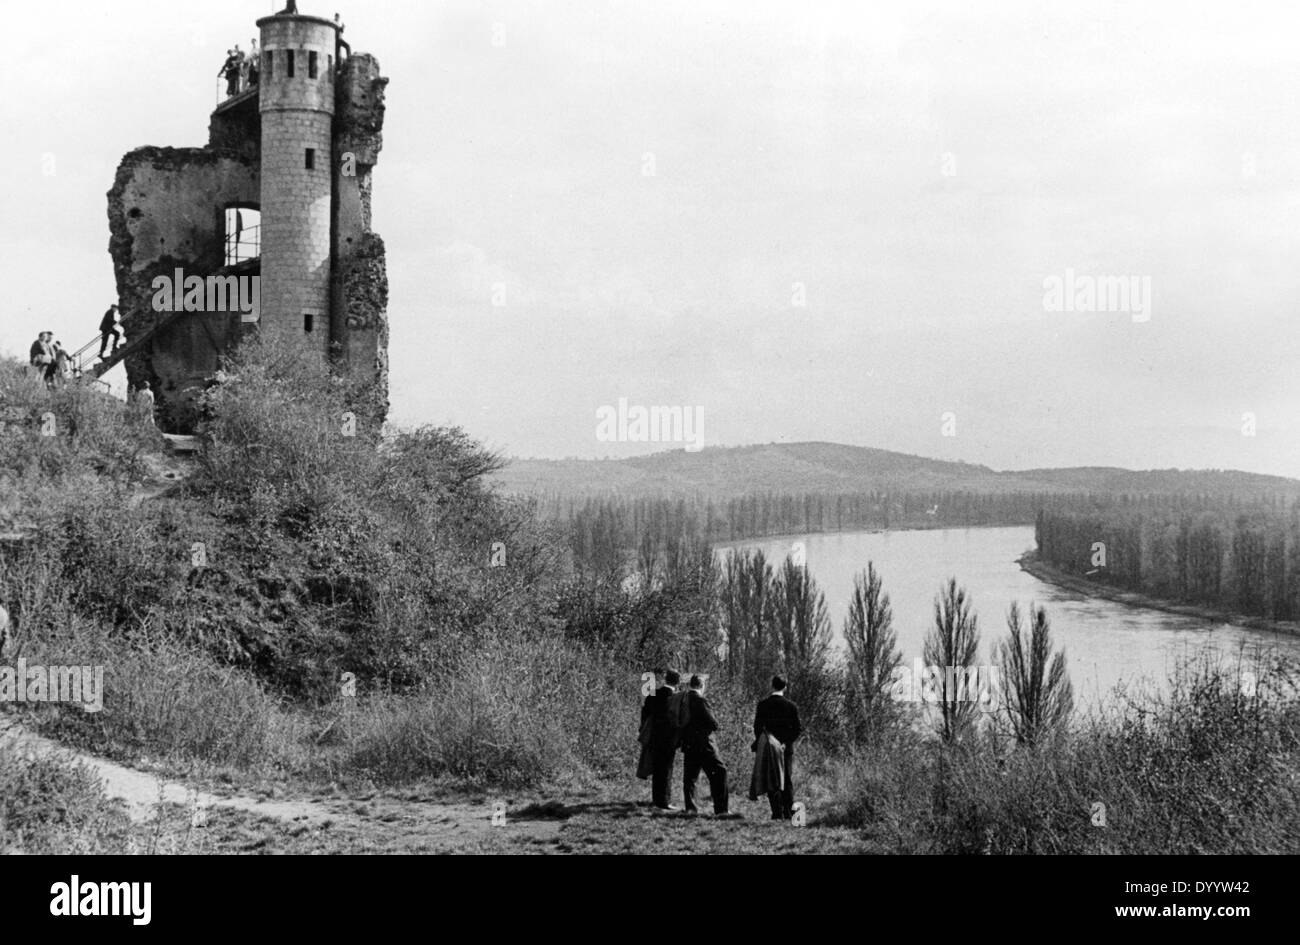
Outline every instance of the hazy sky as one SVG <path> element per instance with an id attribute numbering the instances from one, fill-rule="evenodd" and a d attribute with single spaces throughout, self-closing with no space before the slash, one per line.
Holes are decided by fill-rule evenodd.
<path id="1" fill-rule="evenodd" d="M 1238 468 L 1300 477 L 1300 85 L 1295 4 L 720 2 L 371 2 L 300 10 L 344 19 L 353 49 L 374 53 L 389 79 L 385 145 L 374 178 L 374 226 L 389 246 L 393 422 L 460 424 L 491 445 L 521 456 L 620 456 L 664 447 L 597 440 L 596 409 L 619 402 L 699 408 L 707 445 L 824 439 L 1012 468 L 1078 464 Z M 253 21 L 283 3 L 165 4 L 123 0 L 8 9 L 9 48 L 0 63 L 6 180 L 0 191 L 4 286 L 0 349 L 23 356 L 38 329 L 49 327 L 71 348 L 89 339 L 114 293 L 105 197 L 121 154 L 139 145 L 203 145 L 225 48 L 255 36 Z M 1148 321 L 1124 311 L 1047 311 L 1045 279 L 1144 276 L 1152 287 Z M 943 414 L 952 413 L 956 436 L 943 436 Z M 1248 411 L 1258 432 L 1242 435 Z"/>

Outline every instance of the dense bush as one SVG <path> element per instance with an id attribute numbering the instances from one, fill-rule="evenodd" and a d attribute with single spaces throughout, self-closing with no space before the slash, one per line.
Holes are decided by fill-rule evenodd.
<path id="1" fill-rule="evenodd" d="M 345 767 L 379 784 L 408 781 L 448 775 L 478 783 L 528 784 L 607 776 L 626 768 L 626 756 L 636 743 L 640 677 L 618 678 L 614 667 L 587 650 L 557 638 L 525 638 L 502 635 L 491 649 L 465 654 L 435 689 L 399 697 L 378 695 L 344 717 L 351 728 Z"/>
<path id="2" fill-rule="evenodd" d="M 1296 704 L 1293 669 L 1272 666 L 1249 696 L 1236 667 L 1201 663 L 1180 668 L 1169 695 L 1131 702 L 1121 712 L 1090 715 L 1073 730 L 1031 745 L 989 735 L 954 746 L 897 733 L 859 750 L 838 767 L 836 808 L 828 821 L 860 826 L 897 851 L 950 853 L 1278 853 L 1300 849 L 1300 792 L 1293 775 L 1300 763 L 1300 708 Z"/>
<path id="3" fill-rule="evenodd" d="M 60 446 L 58 470 L 14 462 L 17 472 L 48 488 L 36 541 L 10 547 L 0 581 L 6 598 L 28 596 L 32 574 L 68 590 L 74 609 L 129 637 L 145 622 L 226 664 L 253 670 L 264 682 L 289 695 L 328 700 L 344 671 L 397 690 L 426 682 L 447 657 L 502 627 L 544 626 L 553 547 L 526 503 L 500 498 L 486 488 L 482 478 L 501 462 L 458 430 L 424 428 L 381 439 L 364 399 L 321 365 L 254 343 L 235 356 L 203 398 L 199 470 L 164 497 L 139 502 L 125 459 L 85 490 L 68 484 L 65 476 L 91 467 L 89 427 Z M 79 410 L 88 402 L 105 411 L 107 437 L 140 448 L 144 437 L 121 432 L 133 422 L 122 404 L 78 388 L 50 392 L 18 373 L 9 379 L 17 390 L 47 406 L 62 397 Z M 22 621 L 41 621 L 39 606 L 20 599 L 12 606 Z M 29 448 L 42 447 L 40 435 L 28 430 Z"/>
<path id="4" fill-rule="evenodd" d="M 93 715 L 50 707 L 42 719 L 72 738 L 129 756 L 156 751 L 174 758 L 240 768 L 320 770 L 356 754 L 356 771 L 383 781 L 438 772 L 476 778 L 499 767 L 501 779 L 535 779 L 575 753 L 554 726 L 529 733 L 529 713 L 570 693 L 559 718 L 579 719 L 575 704 L 596 702 L 578 689 L 520 689 L 558 628 L 550 616 L 555 542 L 525 502 L 496 496 L 483 482 L 501 461 L 457 429 L 424 428 L 381 437 L 370 405 L 320 364 L 283 356 L 272 347 L 253 343 L 230 360 L 203 398 L 199 468 L 180 486 L 142 503 L 125 464 L 84 491 L 67 487 L 67 476 L 81 467 L 26 466 L 18 471 L 51 489 L 35 536 L 0 546 L 0 595 L 15 618 L 14 643 L 32 655 L 65 653 L 72 662 L 101 661 L 109 668 L 105 712 Z M 440 718 L 434 729 L 449 741 L 439 752 L 399 757 L 370 741 L 329 752 L 330 738 L 314 741 L 337 704 L 340 678 L 347 672 L 357 681 L 361 714 Z M 461 695 L 475 700 L 485 678 L 512 682 L 524 702 L 484 699 L 485 709 L 455 731 Z M 473 746 L 499 741 L 498 731 L 525 737 L 536 750 L 495 766 Z M 42 404 L 70 394 L 30 383 L 17 372 L 13 382 Z M 121 424 L 134 423 L 123 404 L 99 397 Z M 493 714 L 497 703 L 511 706 L 503 723 Z"/>
<path id="5" fill-rule="evenodd" d="M 93 384 L 71 384 L 51 390 L 21 363 L 0 358 L 0 533 L 49 526 L 65 495 L 78 494 L 107 505 L 121 500 L 122 490 L 147 472 L 146 456 L 158 450 L 162 439 L 149 421 L 137 411 L 131 410 Z"/>
<path id="6" fill-rule="evenodd" d="M 101 780 L 85 766 L 54 757 L 37 757 L 10 750 L 0 751 L 0 854 L 97 854 L 123 852 L 130 823 L 122 808 L 105 797 Z"/>

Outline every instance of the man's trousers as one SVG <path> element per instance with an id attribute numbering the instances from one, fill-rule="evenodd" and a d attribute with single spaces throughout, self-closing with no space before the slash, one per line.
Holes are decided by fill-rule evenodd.
<path id="1" fill-rule="evenodd" d="M 781 791 L 773 791 L 768 793 L 773 819 L 792 819 L 794 799 L 793 776 L 793 744 L 784 746 L 784 785 Z"/>
<path id="2" fill-rule="evenodd" d="M 675 759 L 676 749 L 671 743 L 666 745 L 653 745 L 652 750 L 652 802 L 656 807 L 665 808 L 669 806 L 671 777 Z"/>
<path id="3" fill-rule="evenodd" d="M 697 809 L 695 803 L 695 788 L 701 769 L 708 779 L 715 814 L 727 813 L 729 809 L 728 799 L 727 770 L 718 756 L 716 746 L 713 737 L 683 746 L 684 764 L 684 781 L 683 788 L 685 809 L 689 811 Z"/>

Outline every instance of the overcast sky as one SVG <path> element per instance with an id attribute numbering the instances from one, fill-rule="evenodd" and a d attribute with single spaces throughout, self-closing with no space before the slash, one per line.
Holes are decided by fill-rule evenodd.
<path id="1" fill-rule="evenodd" d="M 389 247 L 393 422 L 459 424 L 494 447 L 534 457 L 627 455 L 663 446 L 598 441 L 596 410 L 619 401 L 700 408 L 706 445 L 825 439 L 1012 468 L 1067 465 L 1222 467 L 1300 476 L 1300 85 L 1295 4 L 990 3 L 654 2 L 418 2 L 301 6 L 302 13 L 342 14 L 353 49 L 375 54 L 389 79 L 384 149 L 374 175 L 374 225 Z M 255 36 L 254 20 L 282 3 L 165 4 L 122 0 L 8 9 L 9 48 L 0 63 L 6 180 L 0 191 L 4 288 L 0 349 L 20 356 L 46 326 L 72 348 L 88 340 L 114 294 L 105 198 L 120 156 L 138 145 L 203 145 L 225 48 Z M 1048 311 L 1044 280 L 1144 276 L 1152 287 L 1148 320 L 1122 312 Z M 956 436 L 943 436 L 943 414 L 954 414 Z M 1254 414 L 1256 436 L 1242 435 L 1245 413 Z"/>

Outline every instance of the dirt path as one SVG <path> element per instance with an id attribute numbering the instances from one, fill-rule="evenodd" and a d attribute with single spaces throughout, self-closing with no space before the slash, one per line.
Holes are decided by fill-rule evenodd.
<path id="1" fill-rule="evenodd" d="M 736 798 L 743 820 L 659 814 L 651 809 L 646 798 L 632 799 L 607 789 L 569 792 L 563 801 L 535 796 L 509 796 L 504 823 L 493 826 L 494 798 L 450 799 L 425 787 L 392 792 L 293 798 L 213 793 L 71 749 L 21 726 L 13 718 L 0 714 L 0 752 L 28 753 L 32 757 L 58 756 L 85 764 L 99 776 L 109 797 L 121 800 L 136 827 L 162 837 L 147 853 L 270 853 L 293 854 L 553 853 L 877 853 L 885 850 L 856 830 L 840 827 L 797 829 L 768 819 L 765 803 L 751 804 Z M 202 811 L 201 822 L 194 821 L 195 809 Z"/>
<path id="2" fill-rule="evenodd" d="M 11 719 L 0 718 L 0 751 L 24 752 L 33 757 L 59 755 L 86 765 L 103 780 L 106 795 L 123 801 L 132 820 L 140 824 L 155 818 L 159 802 L 201 809 L 225 807 L 253 812 L 274 818 L 299 821 L 324 820 L 334 816 L 324 804 L 309 800 L 270 800 L 238 795 L 223 797 L 191 788 L 179 782 L 163 780 L 153 775 L 67 748 L 50 739 L 27 730 Z"/>
<path id="3" fill-rule="evenodd" d="M 195 458 L 192 453 L 180 453 L 171 451 L 158 454 L 150 454 L 143 457 L 143 461 L 148 473 L 146 479 L 126 499 L 127 508 L 136 508 L 145 501 L 157 498 L 172 492 L 196 470 Z"/>
<path id="4" fill-rule="evenodd" d="M 495 846 L 508 839 L 510 843 L 548 844 L 554 840 L 564 821 L 549 817 L 517 817 L 507 814 L 506 831 L 493 828 L 491 803 L 445 802 L 409 793 L 403 796 L 380 796 L 373 792 L 358 797 L 290 798 L 211 793 L 72 749 L 22 727 L 16 720 L 0 715 L 0 752 L 26 753 L 30 758 L 57 756 L 84 764 L 102 780 L 106 796 L 122 801 L 133 823 L 152 823 L 172 804 L 190 813 L 196 827 L 206 827 L 218 846 L 233 851 L 309 846 L 323 852 L 445 852 Z"/>

